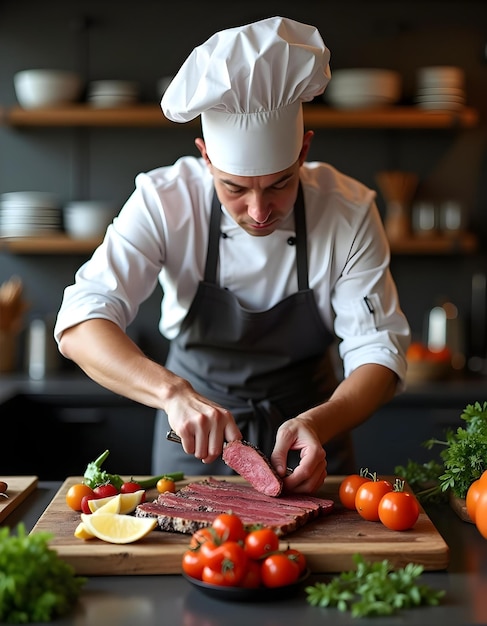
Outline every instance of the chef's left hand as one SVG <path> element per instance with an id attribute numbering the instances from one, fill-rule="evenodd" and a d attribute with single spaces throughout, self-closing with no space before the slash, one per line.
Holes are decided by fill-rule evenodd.
<path id="1" fill-rule="evenodd" d="M 272 464 L 283 478 L 285 491 L 299 493 L 312 493 L 321 487 L 327 475 L 327 468 L 326 453 L 314 430 L 304 421 L 297 418 L 286 421 L 279 427 L 273 452 L 270 459 Z M 286 477 L 287 458 L 289 450 L 298 450 L 300 454 L 300 462 L 291 475 Z"/>

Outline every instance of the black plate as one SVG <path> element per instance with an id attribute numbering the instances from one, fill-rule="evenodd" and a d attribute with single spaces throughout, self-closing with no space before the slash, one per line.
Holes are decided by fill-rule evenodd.
<path id="1" fill-rule="evenodd" d="M 183 572 L 183 577 L 190 583 L 208 596 L 222 600 L 229 601 L 243 602 L 250 601 L 254 602 L 263 601 L 273 601 L 289 597 L 298 591 L 301 585 L 310 576 L 310 571 L 308 568 L 295 583 L 281 587 L 273 588 L 262 587 L 250 589 L 238 587 L 228 587 L 209 584 L 189 576 Z"/>

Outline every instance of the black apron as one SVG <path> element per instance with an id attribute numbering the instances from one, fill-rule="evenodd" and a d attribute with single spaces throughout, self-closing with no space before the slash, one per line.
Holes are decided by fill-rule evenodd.
<path id="1" fill-rule="evenodd" d="M 171 343 L 166 363 L 168 369 L 189 381 L 198 392 L 231 411 L 245 439 L 255 443 L 267 455 L 271 455 L 277 429 L 283 422 L 328 399 L 337 384 L 329 349 L 335 337 L 326 328 L 319 313 L 313 293 L 308 284 L 307 240 L 303 192 L 300 184 L 294 211 L 296 236 L 288 238 L 288 244 L 296 246 L 298 290 L 266 311 L 251 311 L 241 306 L 233 293 L 218 286 L 216 279 L 220 240 L 221 205 L 215 192 L 213 199 L 205 274 L 177 336 Z M 180 445 L 165 440 L 169 425 L 165 411 L 157 411 L 153 451 L 153 474 L 183 471 L 188 475 L 213 474 L 228 475 L 233 473 L 220 459 L 211 464 L 203 464 L 193 456 L 185 454 Z M 328 473 L 349 473 L 355 470 L 350 436 L 346 435 L 326 444 Z M 299 452 L 291 452 L 287 463 L 292 467 L 299 463 Z"/>

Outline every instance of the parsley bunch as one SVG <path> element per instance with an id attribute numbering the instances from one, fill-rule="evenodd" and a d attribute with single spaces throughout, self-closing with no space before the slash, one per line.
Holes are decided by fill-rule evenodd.
<path id="1" fill-rule="evenodd" d="M 353 558 L 357 569 L 344 572 L 334 578 L 327 584 L 319 582 L 305 589 L 308 596 L 307 601 L 314 606 L 336 608 L 342 612 L 350 610 L 353 617 L 363 617 L 393 615 L 402 609 L 412 608 L 422 605 L 437 606 L 445 592 L 432 590 L 425 585 L 419 585 L 415 581 L 423 573 L 423 566 L 417 564 L 409 563 L 403 568 L 394 571 L 388 560 L 372 563 L 366 562 L 361 555 L 355 554 Z"/>
<path id="2" fill-rule="evenodd" d="M 478 479 L 487 468 L 487 401 L 467 405 L 460 416 L 466 423 L 465 427 L 459 426 L 456 431 L 449 429 L 445 432 L 445 439 L 441 440 L 434 438 L 422 443 L 428 450 L 439 444 L 444 447 L 440 454 L 443 464 L 439 464 L 434 461 L 421 465 L 409 460 L 407 467 L 397 466 L 394 471 L 406 480 L 421 501 L 438 501 L 444 499 L 450 490 L 456 497 L 465 498 L 469 487 L 474 481 Z M 428 489 L 422 489 L 425 483 L 433 484 Z"/>
<path id="3" fill-rule="evenodd" d="M 75 576 L 73 568 L 59 557 L 55 551 L 48 547 L 48 542 L 52 537 L 49 533 L 41 532 L 29 535 L 21 522 L 17 528 L 17 535 L 11 534 L 8 527 L 0 528 L 0 621 L 12 624 L 20 624 L 42 622 L 48 622 L 69 612 L 77 601 L 80 591 L 87 579 Z"/>

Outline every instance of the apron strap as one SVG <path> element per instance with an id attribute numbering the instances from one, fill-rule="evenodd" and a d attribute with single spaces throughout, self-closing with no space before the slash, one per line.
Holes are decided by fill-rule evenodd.
<path id="1" fill-rule="evenodd" d="M 300 292 L 309 288 L 308 273 L 307 241 L 306 220 L 304 202 L 304 198 L 301 181 L 299 182 L 297 198 L 294 209 L 294 213 L 296 236 L 296 253 L 298 288 Z M 216 277 L 217 266 L 219 255 L 219 239 L 221 235 L 220 229 L 221 215 L 221 204 L 214 189 L 211 211 L 207 255 L 204 277 L 205 282 L 215 283 Z"/>
<path id="2" fill-rule="evenodd" d="M 297 275 L 298 281 L 298 290 L 301 291 L 309 289 L 308 270 L 307 241 L 306 220 L 303 191 L 301 181 L 299 184 L 297 197 L 294 210 L 294 214 L 296 234 Z"/>
<path id="3" fill-rule="evenodd" d="M 217 266 L 219 254 L 220 223 L 221 221 L 221 204 L 215 190 L 214 190 L 212 202 L 209 231 L 209 236 L 206 263 L 204 277 L 204 281 L 207 282 L 215 283 Z"/>

